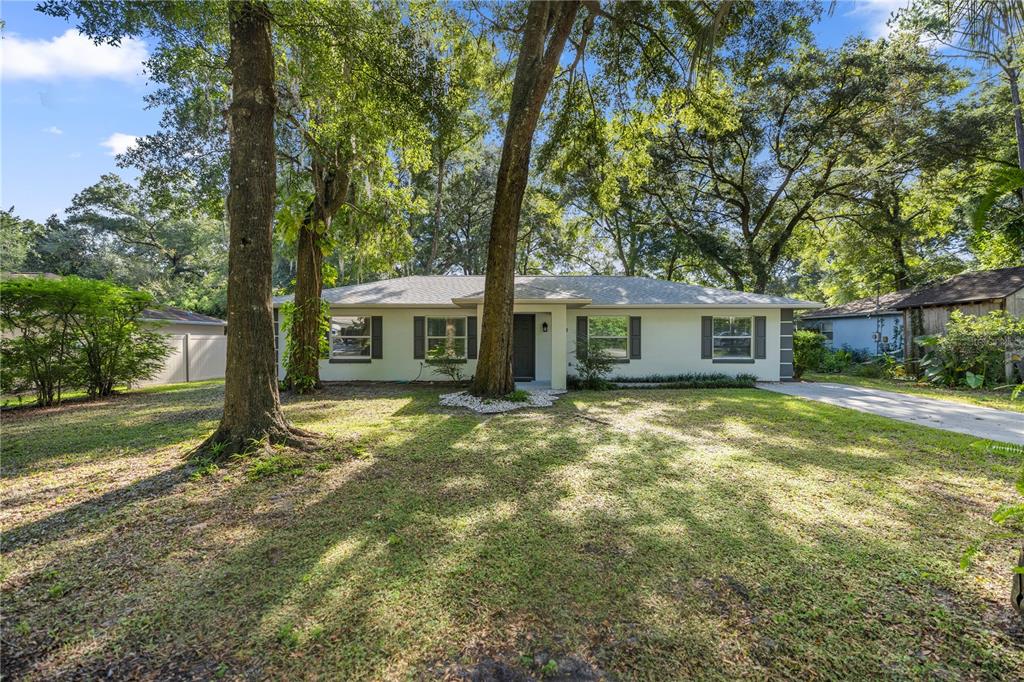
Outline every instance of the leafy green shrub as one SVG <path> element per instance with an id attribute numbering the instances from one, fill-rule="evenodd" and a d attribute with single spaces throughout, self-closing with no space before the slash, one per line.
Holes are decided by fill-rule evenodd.
<path id="1" fill-rule="evenodd" d="M 826 373 L 842 373 L 854 362 L 853 355 L 848 349 L 841 349 L 832 351 L 824 350 L 819 370 Z"/>
<path id="2" fill-rule="evenodd" d="M 511 402 L 528 402 L 530 395 L 528 391 L 521 389 L 515 389 L 504 398 Z"/>
<path id="3" fill-rule="evenodd" d="M 459 357 L 454 348 L 446 344 L 437 346 L 427 353 L 427 364 L 431 366 L 433 373 L 438 375 L 446 376 L 452 381 L 459 382 L 464 379 L 464 374 L 462 368 L 466 361 Z"/>
<path id="4" fill-rule="evenodd" d="M 582 349 L 576 353 L 576 366 L 578 378 L 574 383 L 574 387 L 591 390 L 605 390 L 611 386 L 607 378 L 616 363 L 614 359 L 605 351 L 597 349 Z"/>
<path id="5" fill-rule="evenodd" d="M 0 327 L 6 336 L 0 342 L 0 352 L 3 356 L 2 387 L 6 393 L 34 390 L 39 405 L 57 405 L 67 389 L 82 388 L 92 397 L 109 395 L 116 385 L 133 383 L 154 376 L 161 368 L 169 350 L 160 334 L 141 326 L 138 317 L 153 302 L 148 294 L 133 291 L 105 282 L 72 276 L 63 278 L 27 277 L 10 278 L 0 282 Z"/>
<path id="6" fill-rule="evenodd" d="M 919 363 L 926 378 L 931 382 L 951 386 L 969 386 L 975 388 L 1000 385 L 1005 381 L 1005 352 L 1010 351 L 1019 351 L 1024 342 L 1024 321 L 1011 316 L 1005 311 L 993 311 L 983 316 L 966 315 L 957 310 L 951 313 L 944 335 L 918 337 L 915 341 L 927 350 Z"/>
<path id="7" fill-rule="evenodd" d="M 76 332 L 80 381 L 91 398 L 111 395 L 116 385 L 129 385 L 155 376 L 163 366 L 169 351 L 163 334 L 140 325 L 139 319 L 145 309 L 153 303 L 149 294 L 122 288 L 106 282 L 90 282 L 86 303 L 71 318 Z"/>
<path id="8" fill-rule="evenodd" d="M 873 360 L 852 365 L 849 369 L 849 373 L 855 376 L 870 378 L 881 378 L 886 376 L 886 364 L 880 360 Z"/>
<path id="9" fill-rule="evenodd" d="M 826 352 L 826 337 L 817 331 L 809 330 L 795 330 L 793 336 L 793 379 L 800 379 L 805 371 L 816 371 L 821 368 Z"/>

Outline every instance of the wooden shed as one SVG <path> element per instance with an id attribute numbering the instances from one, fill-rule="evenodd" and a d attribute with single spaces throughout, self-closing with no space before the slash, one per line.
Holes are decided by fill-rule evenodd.
<path id="1" fill-rule="evenodd" d="M 963 273 L 932 286 L 920 289 L 893 306 L 903 314 L 904 329 L 908 330 L 908 340 L 918 336 L 944 333 L 952 311 L 958 310 L 967 315 L 981 316 L 996 310 L 1004 310 L 1015 317 L 1024 317 L 1024 266 Z M 907 343 L 908 358 L 917 357 L 921 350 L 916 344 Z"/>

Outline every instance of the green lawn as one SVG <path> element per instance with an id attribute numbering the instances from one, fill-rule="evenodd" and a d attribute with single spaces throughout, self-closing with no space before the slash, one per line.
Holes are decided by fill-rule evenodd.
<path id="1" fill-rule="evenodd" d="M 820 382 L 833 382 L 905 393 L 954 402 L 1015 411 L 1024 412 L 1024 395 L 1012 401 L 1010 389 L 992 390 L 961 388 L 948 388 L 925 383 L 882 378 L 870 378 L 839 374 L 807 373 L 802 378 L 807 381 Z"/>
<path id="2" fill-rule="evenodd" d="M 6 414 L 3 423 L 3 670 L 8 678 L 287 679 L 540 679 L 561 669 L 565 680 L 601 673 L 620 679 L 756 678 L 847 679 L 879 678 L 1010 679 L 1024 671 L 1024 631 L 1006 603 L 1014 542 L 991 544 L 967 572 L 957 565 L 964 549 L 989 527 L 990 513 L 1013 498 L 1014 461 L 980 453 L 969 438 L 759 390 L 655 390 L 568 394 L 554 408 L 485 417 L 438 408 L 436 388 L 341 387 L 285 405 L 291 420 L 330 437 L 317 453 L 282 452 L 201 475 L 181 459 L 216 424 L 222 388 L 209 386 L 122 396 L 106 402 Z"/>

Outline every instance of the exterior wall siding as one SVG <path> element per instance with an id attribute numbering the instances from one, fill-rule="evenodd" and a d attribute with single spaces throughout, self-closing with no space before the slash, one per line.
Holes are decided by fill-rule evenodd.
<path id="1" fill-rule="evenodd" d="M 642 357 L 615 365 L 613 375 L 639 377 L 655 374 L 706 373 L 753 374 L 763 381 L 778 381 L 780 377 L 781 310 L 776 308 L 725 309 L 703 309 L 608 307 L 571 308 L 566 311 L 564 356 L 568 359 L 566 368 L 552 367 L 552 357 L 564 354 L 556 352 L 551 341 L 558 336 L 555 329 L 556 306 L 538 305 L 516 305 L 515 312 L 536 314 L 536 358 L 537 380 L 559 383 L 552 373 L 575 373 L 576 318 L 580 316 L 607 315 L 637 316 L 641 318 Z M 360 363 L 333 363 L 323 359 L 319 365 L 323 381 L 442 381 L 444 377 L 434 374 L 425 361 L 413 358 L 413 318 L 417 316 L 469 316 L 479 314 L 476 308 L 445 309 L 411 308 L 334 308 L 331 313 L 341 315 L 382 316 L 382 358 Z M 700 319 L 704 315 L 723 316 L 766 316 L 766 358 L 743 364 L 718 363 L 700 358 Z M 279 377 L 284 376 L 281 360 L 285 343 L 283 333 L 278 341 Z M 463 368 L 467 378 L 475 372 L 477 360 L 468 360 Z M 548 324 L 548 332 L 543 331 L 544 322 Z"/>
<path id="2" fill-rule="evenodd" d="M 575 373 L 576 318 L 580 316 L 607 315 L 637 316 L 641 318 L 642 357 L 615 365 L 614 376 L 641 377 L 656 374 L 706 373 L 753 374 L 763 381 L 780 381 L 780 333 L 781 311 L 777 308 L 718 309 L 714 308 L 635 308 L 623 306 L 615 307 L 568 309 L 568 356 L 570 373 Z M 701 316 L 756 316 L 766 316 L 766 358 L 743 364 L 723 363 L 701 358 Z"/>
<path id="3" fill-rule="evenodd" d="M 951 306 L 933 306 L 921 308 L 922 335 L 943 334 L 952 310 L 958 310 L 966 315 L 983 316 L 992 311 L 1003 309 L 1005 298 L 997 300 Z"/>
<path id="4" fill-rule="evenodd" d="M 1020 318 L 1024 318 L 1024 288 L 1021 288 L 1012 294 L 1005 299 L 1005 308 L 1010 315 Z"/>
<path id="5" fill-rule="evenodd" d="M 336 363 L 326 359 L 320 361 L 320 376 L 323 381 L 350 381 L 354 380 L 379 381 L 435 381 L 446 380 L 443 376 L 435 374 L 425 359 L 413 358 L 413 318 L 421 316 L 428 317 L 467 317 L 476 315 L 475 309 L 429 308 L 369 309 L 353 308 L 332 308 L 332 315 L 359 316 L 380 316 L 382 320 L 382 357 L 369 362 L 347 363 Z M 467 360 L 463 367 L 463 372 L 467 378 L 475 372 L 477 360 Z M 279 376 L 284 377 L 283 364 L 279 363 Z M 283 350 L 284 342 L 283 334 L 278 346 Z"/>
<path id="6" fill-rule="evenodd" d="M 879 352 L 879 346 L 872 336 L 879 331 L 882 336 L 887 336 L 892 344 L 896 336 L 897 327 L 901 330 L 903 326 L 902 315 L 898 314 L 871 317 L 839 318 L 833 319 L 833 339 L 831 345 L 833 349 L 848 348 L 874 354 Z M 903 347 L 902 331 L 900 331 L 900 347 Z"/>

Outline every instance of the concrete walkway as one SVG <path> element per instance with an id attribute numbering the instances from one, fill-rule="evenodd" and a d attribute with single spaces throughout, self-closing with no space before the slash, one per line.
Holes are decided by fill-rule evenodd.
<path id="1" fill-rule="evenodd" d="M 834 383 L 813 383 L 793 382 L 789 383 L 759 383 L 758 387 L 765 390 L 805 398 L 930 427 L 971 435 L 978 438 L 1010 443 L 1024 444 L 1024 413 L 1001 410 L 881 390 Z"/>

